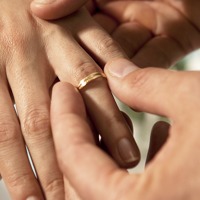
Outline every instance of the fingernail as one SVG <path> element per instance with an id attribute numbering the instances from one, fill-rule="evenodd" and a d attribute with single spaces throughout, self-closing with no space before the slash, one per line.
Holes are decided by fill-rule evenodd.
<path id="1" fill-rule="evenodd" d="M 126 138 L 123 138 L 119 140 L 118 145 L 118 150 L 121 157 L 123 161 L 127 163 L 131 163 L 139 160 L 138 150 L 136 150 L 130 141 Z"/>
<path id="2" fill-rule="evenodd" d="M 131 62 L 125 59 L 120 59 L 122 60 L 117 60 L 110 63 L 107 68 L 110 74 L 113 76 L 120 78 L 122 78 L 126 76 L 132 72 L 138 69 L 138 67 Z"/>
<path id="3" fill-rule="evenodd" d="M 40 199 L 34 196 L 30 196 L 32 197 L 29 197 L 25 200 L 38 200 Z"/>
<path id="4" fill-rule="evenodd" d="M 34 4 L 50 4 L 56 1 L 57 0 L 34 0 L 34 2 L 33 0 Z"/>

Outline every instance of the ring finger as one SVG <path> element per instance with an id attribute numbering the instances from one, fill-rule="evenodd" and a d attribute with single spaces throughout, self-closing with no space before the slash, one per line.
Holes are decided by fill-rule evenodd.
<path id="1" fill-rule="evenodd" d="M 103 77 L 99 77 L 86 85 L 85 87 L 80 90 L 85 102 L 89 114 L 98 132 L 102 137 L 112 155 L 121 167 L 131 167 L 138 163 L 139 157 L 139 151 L 137 146 L 130 134 L 130 130 L 123 116 L 119 110 L 109 89 L 106 81 Z M 57 74 L 61 81 L 67 81 L 77 87 L 81 80 L 95 72 L 102 72 L 100 67 L 95 62 L 82 48 L 74 39 L 70 34 L 61 34 L 63 35 L 58 37 L 56 38 L 57 44 L 51 42 L 55 40 L 55 39 L 48 40 L 49 47 L 48 52 L 51 65 L 55 67 L 56 74 Z M 104 31 L 96 25 L 92 26 L 93 30 L 89 30 L 88 35 L 92 38 L 95 42 L 94 46 L 89 46 L 89 49 L 92 51 L 96 45 L 97 52 L 92 52 L 92 54 L 98 57 L 99 56 L 98 60 L 102 63 L 107 62 L 112 59 L 119 57 L 125 57 L 124 53 Z M 105 51 L 104 57 L 102 53 L 98 54 L 98 44 L 101 44 L 100 50 Z M 78 26 L 80 25 L 72 21 L 73 27 L 68 26 L 71 30 L 75 30 L 74 25 Z M 108 43 L 104 44 L 107 40 L 112 45 L 108 48 L 104 48 L 104 45 L 108 45 Z M 124 146 L 129 146 L 129 149 L 124 150 Z M 82 38 L 84 42 L 90 40 Z M 89 27 L 92 27 L 89 22 Z M 84 35 L 87 35 L 85 31 Z M 101 49 L 102 45 L 103 49 Z"/>

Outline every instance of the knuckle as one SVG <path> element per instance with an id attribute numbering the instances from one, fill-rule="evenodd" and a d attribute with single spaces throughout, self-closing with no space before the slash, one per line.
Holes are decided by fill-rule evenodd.
<path id="1" fill-rule="evenodd" d="M 29 43 L 28 42 L 30 37 L 31 36 L 27 36 L 29 35 L 21 32 L 22 31 L 17 32 L 16 29 L 14 32 L 12 28 L 10 30 L 5 33 L 3 39 L 4 37 L 4 41 L 3 43 L 7 50 L 8 49 L 10 51 L 15 51 L 17 49 L 23 49 L 24 45 Z M 14 33 L 16 34 L 13 34 Z"/>
<path id="2" fill-rule="evenodd" d="M 32 30 L 33 30 L 31 26 L 29 30 L 27 27 L 26 31 L 21 31 L 24 30 L 20 27 L 17 28 L 17 30 L 15 25 L 12 27 L 7 27 L 2 34 L 2 39 L 1 41 L 5 51 L 8 53 L 12 53 L 12 57 L 14 57 L 16 53 L 17 54 L 25 54 L 28 52 L 27 49 L 29 46 L 33 44 L 31 41 L 34 38 L 36 38 L 36 36 Z"/>
<path id="3" fill-rule="evenodd" d="M 45 192 L 48 193 L 57 192 L 55 191 L 63 190 L 64 184 L 64 182 L 62 178 L 58 178 L 54 179 L 46 183 L 44 187 Z"/>
<path id="4" fill-rule="evenodd" d="M 6 177 L 6 182 L 9 186 L 9 187 L 13 188 L 18 187 L 26 187 L 27 183 L 29 185 L 28 183 L 30 183 L 34 181 L 34 177 L 32 176 L 30 175 L 32 174 L 26 173 L 22 173 L 24 174 L 18 173 L 17 172 L 13 174 Z"/>
<path id="5" fill-rule="evenodd" d="M 76 67 L 74 73 L 74 77 L 77 84 L 80 83 L 78 82 L 87 76 L 87 75 L 93 72 L 97 71 L 96 66 L 95 64 L 89 61 L 79 61 L 76 65 Z"/>
<path id="6" fill-rule="evenodd" d="M 116 44 L 114 40 L 110 37 L 104 37 L 104 40 L 103 38 L 99 44 L 99 49 L 103 51 L 105 50 L 114 48 Z"/>
<path id="7" fill-rule="evenodd" d="M 15 143 L 17 141 L 20 136 L 19 131 L 19 127 L 13 122 L 7 122 L 3 121 L 5 122 L 0 122 L 0 141 L 1 145 L 3 143 Z"/>
<path id="8" fill-rule="evenodd" d="M 110 37 L 106 35 L 107 36 L 104 36 L 102 40 L 100 40 L 97 46 L 98 47 L 97 49 L 99 54 L 103 54 L 109 58 L 110 60 L 110 58 L 119 57 L 120 55 L 120 57 L 124 56 L 122 54 L 122 49 L 121 49 L 116 41 Z M 106 55 L 105 53 L 106 51 Z"/>
<path id="9" fill-rule="evenodd" d="M 50 134 L 50 121 L 49 112 L 46 110 L 35 109 L 30 111 L 26 114 L 25 119 L 23 124 L 24 128 L 24 131 L 26 135 L 27 136 L 34 137 L 49 136 Z"/>

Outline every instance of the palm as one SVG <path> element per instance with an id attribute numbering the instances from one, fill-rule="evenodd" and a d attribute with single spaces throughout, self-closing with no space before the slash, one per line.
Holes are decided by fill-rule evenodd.
<path id="1" fill-rule="evenodd" d="M 119 43 L 123 48 L 129 57 L 137 64 L 142 67 L 150 66 L 165 67 L 171 66 L 174 63 L 179 59 L 188 53 L 200 47 L 200 21 L 198 15 L 200 4 L 199 0 L 187 0 L 183 1 L 167 0 L 143 1 L 127 1 L 107 0 L 106 3 L 101 0 L 99 5 L 100 11 L 98 12 L 93 12 L 95 20 L 108 31 Z"/>

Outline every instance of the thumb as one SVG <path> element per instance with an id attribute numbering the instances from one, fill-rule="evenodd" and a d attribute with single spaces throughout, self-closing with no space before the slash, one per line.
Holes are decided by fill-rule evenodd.
<path id="1" fill-rule="evenodd" d="M 31 9 L 34 14 L 39 17 L 43 19 L 47 19 L 49 20 L 53 19 L 57 19 L 68 15 L 71 14 L 83 6 L 87 1 L 88 0 L 33 0 L 31 4 Z"/>
<path id="2" fill-rule="evenodd" d="M 141 69 L 136 66 L 131 62 L 124 59 L 120 59 L 107 64 L 105 68 L 105 72 L 107 76 L 110 87 L 115 96 L 120 100 L 134 109 L 141 111 L 162 115 L 169 117 L 171 117 L 171 112 L 176 108 L 175 101 L 172 97 L 174 97 L 174 85 L 176 81 L 176 76 L 178 72 L 162 69 L 153 68 L 149 68 Z"/>

